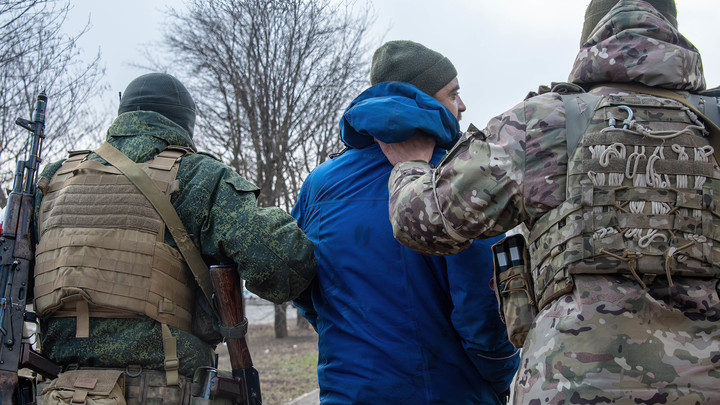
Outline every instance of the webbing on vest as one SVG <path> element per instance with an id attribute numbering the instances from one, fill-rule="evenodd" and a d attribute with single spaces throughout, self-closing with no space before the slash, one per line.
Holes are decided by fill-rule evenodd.
<path id="1" fill-rule="evenodd" d="M 703 119 L 711 137 L 711 143 L 716 153 L 716 160 L 720 162 L 718 155 L 720 151 L 720 111 L 717 98 L 695 94 L 690 94 L 687 99 L 674 92 L 664 89 L 654 88 L 636 84 L 612 83 L 607 86 L 655 95 L 680 101 Z M 582 135 L 587 127 L 597 104 L 600 100 L 600 96 L 588 93 L 561 94 L 566 116 L 567 156 L 572 156 Z M 581 100 L 589 107 L 581 112 L 577 99 Z M 701 112 L 699 108 L 702 103 L 705 112 Z"/>
<path id="2" fill-rule="evenodd" d="M 170 332 L 168 324 L 189 332 L 194 298 L 193 286 L 187 278 L 187 268 L 180 253 L 164 243 L 165 224 L 148 200 L 128 178 L 117 168 L 86 159 L 89 152 L 71 155 L 49 183 L 44 183 L 39 226 L 41 236 L 37 251 L 35 274 L 36 307 L 40 315 L 73 316 L 77 318 L 77 337 L 89 337 L 89 317 L 128 317 L 147 315 L 161 323 L 167 380 L 170 385 L 177 383 L 179 366 L 175 339 Z M 152 185 L 169 204 L 170 196 L 177 188 L 176 176 L 180 158 L 188 153 L 185 149 L 169 148 L 157 155 L 152 161 L 135 166 L 145 173 Z"/>
<path id="3" fill-rule="evenodd" d="M 164 198 L 161 192 L 157 188 L 151 178 L 143 171 L 135 163 L 109 143 L 106 142 L 94 152 L 122 171 L 141 191 L 150 201 L 160 215 L 167 226 L 180 251 L 185 259 L 208 302 L 212 303 L 211 295 L 212 289 L 208 268 L 195 245 L 188 235 L 182 222 L 168 199 Z"/>
<path id="4" fill-rule="evenodd" d="M 115 168 L 92 160 L 85 160 L 85 154 L 71 156 L 44 188 L 39 218 L 40 239 L 36 250 L 35 281 L 35 302 L 38 313 L 44 315 L 60 311 L 56 316 L 75 316 L 69 314 L 79 310 L 79 336 L 85 335 L 86 316 L 103 317 L 145 315 L 189 332 L 193 302 L 192 282 L 187 280 L 187 269 L 180 254 L 172 247 L 164 243 L 164 223 L 147 200 L 127 178 Z M 175 176 L 177 169 L 175 159 L 183 154 L 173 151 L 175 158 L 161 165 L 157 159 L 142 165 L 152 174 L 153 180 L 169 194 L 176 188 Z M 83 306 L 79 301 L 89 302 L 89 313 Z"/>
<path id="5" fill-rule="evenodd" d="M 565 202 L 546 214 L 533 225 L 529 240 L 529 248 L 536 295 L 540 308 L 572 289 L 572 274 L 610 274 L 625 273 L 632 276 L 644 286 L 644 281 L 663 274 L 672 286 L 672 275 L 696 277 L 720 277 L 720 209 L 720 174 L 707 139 L 703 134 L 709 120 L 696 113 L 683 102 L 659 99 L 653 95 L 633 94 L 626 96 L 613 96 L 580 98 L 585 104 L 595 104 L 591 119 L 577 116 L 579 108 L 565 109 L 569 127 L 585 127 L 577 149 L 569 147 L 568 170 Z M 578 104 L 579 96 L 562 96 L 565 104 Z"/>
<path id="6" fill-rule="evenodd" d="M 156 186 L 152 179 L 135 163 L 109 143 L 105 142 L 95 152 L 109 163 L 121 170 L 147 198 L 162 218 L 191 270 L 208 303 L 212 303 L 211 294 L 212 289 L 207 266 L 203 260 L 198 249 L 190 238 L 176 211 L 169 201 Z M 168 385 L 177 385 L 179 380 L 178 376 L 179 364 L 176 348 L 177 344 L 167 325 L 162 324 L 164 354 L 165 358 L 164 365 L 166 373 L 166 380 Z M 214 312 L 214 307 L 210 305 Z"/>
<path id="7" fill-rule="evenodd" d="M 710 134 L 709 138 L 710 144 L 714 148 L 716 160 L 720 163 L 720 114 L 717 108 L 717 98 L 701 96 L 696 95 L 689 100 L 670 90 L 633 83 L 614 83 L 607 86 L 666 98 L 678 101 L 689 108 L 703 120 L 706 128 Z M 706 108 L 705 113 L 701 112 L 698 108 L 698 104 L 691 102 L 695 100 L 699 103 L 701 99 L 709 100 L 711 108 Z"/>

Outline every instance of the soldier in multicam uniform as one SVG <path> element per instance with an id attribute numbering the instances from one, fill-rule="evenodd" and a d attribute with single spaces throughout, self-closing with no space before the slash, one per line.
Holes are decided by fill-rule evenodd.
<path id="1" fill-rule="evenodd" d="M 212 328 L 208 306 L 178 248 L 178 244 L 147 198 L 121 173 L 101 157 L 96 153 L 72 153 L 66 161 L 49 164 L 40 175 L 36 215 L 39 240 L 35 270 L 35 307 L 41 318 L 41 341 L 43 354 L 70 370 L 74 368 L 125 369 L 126 400 L 131 404 L 142 403 L 181 404 L 190 401 L 190 378 L 198 367 L 216 365 L 214 349 L 219 340 Z M 258 188 L 210 155 L 197 151 L 192 139 L 196 104 L 181 82 L 168 74 L 152 73 L 138 77 L 129 84 L 121 99 L 118 117 L 108 130 L 104 149 L 111 145 L 141 167 L 154 181 L 177 212 L 192 242 L 208 264 L 235 264 L 248 289 L 277 304 L 292 299 L 308 286 L 316 271 L 313 245 L 297 227 L 293 218 L 279 208 L 256 207 Z M 58 392 L 52 398 L 78 394 Z"/>
<path id="2" fill-rule="evenodd" d="M 707 135 L 719 113 L 717 95 L 699 97 L 705 86 L 700 56 L 695 47 L 676 30 L 674 1 L 593 0 L 588 7 L 582 44 L 568 83 L 529 99 L 490 121 L 485 130 L 467 133 L 435 169 L 420 160 L 434 141 L 381 145 L 389 160 L 396 164 L 390 179 L 390 213 L 397 239 L 413 249 L 429 254 L 451 254 L 466 248 L 472 239 L 496 235 L 525 222 L 530 228 L 528 282 L 523 291 L 538 311 L 529 328 L 514 389 L 516 404 L 720 404 L 720 301 L 718 297 L 719 258 L 720 171 Z M 511 310 L 507 328 L 517 328 Z"/>

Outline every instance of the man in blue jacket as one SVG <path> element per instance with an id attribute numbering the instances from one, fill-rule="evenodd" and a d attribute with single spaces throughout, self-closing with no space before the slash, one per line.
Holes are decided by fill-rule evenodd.
<path id="1" fill-rule="evenodd" d="M 422 132 L 433 136 L 442 148 L 451 148 L 459 133 L 459 116 L 466 108 L 458 94 L 457 72 L 451 62 L 439 53 L 411 41 L 391 41 L 380 47 L 374 55 L 371 70 L 372 86 L 351 103 L 340 122 L 341 137 L 348 148 L 340 155 L 320 165 L 305 180 L 292 214 L 316 247 L 315 253 L 319 263 L 318 273 L 311 286 L 295 303 L 319 334 L 318 374 L 321 404 L 499 404 L 518 365 L 518 355 L 510 343 L 500 319 L 494 294 L 489 285 L 492 274 L 491 244 L 498 239 L 475 242 L 471 248 L 457 255 L 445 257 L 424 256 L 400 245 L 393 237 L 387 213 L 388 194 L 387 184 L 392 167 L 375 141 L 398 142 Z M 446 150 L 437 147 L 431 159 L 437 163 Z"/>

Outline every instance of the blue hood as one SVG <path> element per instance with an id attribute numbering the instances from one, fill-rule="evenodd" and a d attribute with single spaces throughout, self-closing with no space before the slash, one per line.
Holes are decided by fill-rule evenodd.
<path id="1" fill-rule="evenodd" d="M 436 100 L 410 84 L 399 82 L 383 82 L 367 89 L 354 100 L 344 113 L 339 126 L 343 142 L 349 147 L 359 149 L 372 145 L 375 139 L 388 143 L 401 142 L 408 139 L 419 130 L 435 138 L 438 146 L 449 150 L 457 140 L 460 134 L 459 123 L 449 110 Z"/>

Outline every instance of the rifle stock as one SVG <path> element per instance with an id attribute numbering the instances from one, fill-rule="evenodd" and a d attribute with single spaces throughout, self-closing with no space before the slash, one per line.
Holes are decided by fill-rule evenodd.
<path id="1" fill-rule="evenodd" d="M 210 276 L 215 292 L 215 297 L 220 319 L 224 326 L 231 327 L 242 324 L 245 320 L 241 282 L 235 266 L 216 265 L 210 267 Z M 240 386 L 241 394 L 239 399 L 241 404 L 258 405 L 262 404 L 259 379 L 259 375 L 253 365 L 245 337 L 236 338 L 225 338 L 230 358 L 233 376 Z M 215 392 L 236 391 L 230 388 L 221 388 L 228 382 L 216 377 Z"/>
<path id="2" fill-rule="evenodd" d="M 31 268 L 34 260 L 34 242 L 32 222 L 34 210 L 35 183 L 39 165 L 41 159 L 40 154 L 44 137 L 45 113 L 47 98 L 43 91 L 37 97 L 32 122 L 18 117 L 15 123 L 33 133 L 27 160 L 18 160 L 12 191 L 8 198 L 7 208 L 0 239 L 0 405 L 28 402 L 27 378 L 18 378 L 18 369 L 27 366 L 31 369 L 50 377 L 56 376 L 59 367 L 46 360 L 42 367 L 38 367 L 34 362 L 42 357 L 30 349 L 30 345 L 23 342 L 23 329 L 25 320 L 34 320 L 34 314 L 26 310 L 26 302 L 30 289 Z"/>

